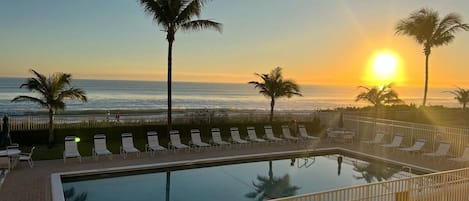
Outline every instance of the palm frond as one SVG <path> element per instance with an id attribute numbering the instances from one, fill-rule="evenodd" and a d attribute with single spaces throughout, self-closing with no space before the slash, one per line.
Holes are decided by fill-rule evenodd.
<path id="1" fill-rule="evenodd" d="M 181 23 L 181 24 L 186 22 L 190 21 L 192 17 L 200 17 L 202 8 L 204 5 L 206 1 L 204 0 L 185 0 L 184 2 L 183 0 L 183 5 L 185 5 L 178 16 L 177 21 Z"/>
<path id="2" fill-rule="evenodd" d="M 13 102 L 33 102 L 37 103 L 43 107 L 48 107 L 48 104 L 44 101 L 40 99 L 35 97 L 25 96 L 18 96 L 14 98 L 10 101 Z"/>
<path id="3" fill-rule="evenodd" d="M 139 0 L 140 4 L 144 7 L 144 10 L 146 14 L 151 16 L 156 24 L 161 25 L 165 30 L 165 32 L 168 28 L 171 21 L 169 17 L 168 16 L 167 12 L 163 7 L 163 5 L 167 5 L 169 1 L 165 0 L 157 0 L 159 1 L 151 0 Z"/>
<path id="4" fill-rule="evenodd" d="M 83 102 L 87 102 L 86 92 L 81 89 L 72 87 L 72 88 L 69 89 L 61 92 L 58 97 L 57 100 L 72 99 L 74 99 L 79 100 Z"/>
<path id="5" fill-rule="evenodd" d="M 214 21 L 208 20 L 193 20 L 180 25 L 180 28 L 185 31 L 197 31 L 201 30 L 210 29 L 220 32 L 222 32 L 222 24 Z"/>

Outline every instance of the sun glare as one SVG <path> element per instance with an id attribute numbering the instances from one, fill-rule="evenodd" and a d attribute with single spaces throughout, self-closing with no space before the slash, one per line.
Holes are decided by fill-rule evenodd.
<path id="1" fill-rule="evenodd" d="M 397 55 L 388 51 L 382 51 L 384 52 L 379 52 L 373 55 L 370 61 L 369 69 L 367 75 L 367 80 L 375 84 L 380 85 L 391 83 L 402 82 L 403 78 L 399 70 L 400 64 L 399 59 Z"/>

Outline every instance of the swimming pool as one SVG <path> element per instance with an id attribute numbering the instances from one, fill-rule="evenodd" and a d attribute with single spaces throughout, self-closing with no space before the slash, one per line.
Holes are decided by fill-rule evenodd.
<path id="1" fill-rule="evenodd" d="M 191 169 L 174 170 L 168 169 L 162 171 L 120 176 L 115 176 L 103 174 L 85 178 L 79 177 L 64 179 L 62 185 L 66 200 L 99 201 L 107 200 L 120 201 L 130 201 L 169 200 L 174 201 L 197 200 L 219 200 L 234 201 L 267 199 L 321 191 L 378 181 L 407 177 L 414 175 L 407 170 L 399 167 L 391 167 L 378 162 L 369 162 L 340 155 L 335 155 L 303 157 L 277 160 L 260 161 L 245 163 L 224 165 Z M 342 161 L 339 166 L 340 158 L 342 156 Z"/>

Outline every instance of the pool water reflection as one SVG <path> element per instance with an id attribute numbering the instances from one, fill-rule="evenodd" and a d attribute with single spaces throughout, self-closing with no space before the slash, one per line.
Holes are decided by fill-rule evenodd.
<path id="1" fill-rule="evenodd" d="M 175 201 L 198 200 L 223 200 L 227 201 L 260 200 L 316 192 L 372 182 L 407 177 L 413 175 L 399 168 L 391 168 L 378 163 L 370 163 L 352 158 L 335 155 L 325 156 L 245 163 L 166 172 L 153 173 L 69 182 L 64 182 L 63 186 L 67 200 L 85 201 L 101 201 L 105 200 L 122 201 L 138 201 L 161 200 Z"/>

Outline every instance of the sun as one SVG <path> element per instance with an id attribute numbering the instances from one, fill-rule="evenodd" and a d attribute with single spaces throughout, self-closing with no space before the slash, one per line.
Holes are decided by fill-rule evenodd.
<path id="1" fill-rule="evenodd" d="M 399 58 L 396 54 L 389 51 L 383 51 L 375 53 L 371 58 L 369 68 L 367 75 L 367 80 L 373 83 L 378 85 L 382 85 L 392 83 L 400 82 L 403 80 L 403 76 L 402 76 L 399 68 L 400 66 L 400 62 Z"/>
<path id="2" fill-rule="evenodd" d="M 380 54 L 375 57 L 373 64 L 374 72 L 375 75 L 382 79 L 389 79 L 395 77 L 397 65 L 397 60 L 393 55 L 389 54 Z"/>

